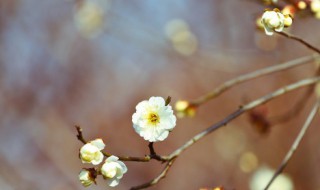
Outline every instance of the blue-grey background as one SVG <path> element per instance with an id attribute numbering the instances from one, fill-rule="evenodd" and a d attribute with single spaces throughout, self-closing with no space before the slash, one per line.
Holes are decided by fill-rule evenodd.
<path id="1" fill-rule="evenodd" d="M 17 189 L 46 189 L 50 190 L 83 189 L 77 178 L 80 168 L 85 167 L 78 158 L 78 151 L 82 144 L 76 138 L 75 124 L 82 126 L 86 139 L 102 138 L 106 143 L 106 150 L 117 155 L 143 156 L 148 153 L 147 143 L 135 133 L 132 127 L 131 117 L 137 103 L 152 96 L 171 96 L 173 103 L 180 99 L 192 99 L 202 95 L 223 82 L 238 75 L 313 53 L 301 45 L 279 36 L 269 37 L 255 28 L 256 17 L 266 8 L 260 1 L 240 0 L 219 1 L 215 0 L 194 1 L 190 0 L 160 1 L 155 0 L 141 1 L 109 0 L 103 9 L 102 25 L 97 34 L 85 34 L 76 24 L 76 13 L 82 0 L 0 0 L 0 169 L 0 189 L 6 190 Z M 239 166 L 239 159 L 242 154 L 249 151 L 255 154 L 258 161 L 258 167 L 265 165 L 276 169 L 296 136 L 312 104 L 311 99 L 299 116 L 289 122 L 274 126 L 269 134 L 260 136 L 253 128 L 245 115 L 215 132 L 186 151 L 179 157 L 165 179 L 152 189 L 195 189 L 222 185 L 229 189 L 248 189 L 250 180 L 255 171 L 243 172 Z M 270 92 L 284 85 L 313 75 L 315 66 L 310 64 L 242 84 L 199 108 L 195 118 L 178 119 L 176 128 L 165 142 L 156 143 L 155 147 L 158 153 L 166 155 L 180 146 L 187 140 L 197 133 L 228 115 L 240 105 Z M 293 181 L 296 189 L 320 189 L 319 115 L 317 116 L 300 147 L 285 171 Z M 184 20 L 196 41 L 196 49 L 188 54 L 178 53 L 165 32 L 165 26 L 173 19 Z M 149 163 L 126 163 L 129 169 L 117 189 L 125 189 L 149 181 L 161 171 L 163 166 L 159 163 L 153 161 Z M 320 40 L 318 34 L 320 22 L 309 16 L 295 19 L 290 31 L 295 34 L 320 47 Z M 267 104 L 268 114 L 274 116 L 288 111 L 303 93 L 303 89 L 281 97 Z M 99 179 L 98 186 L 92 186 L 88 189 L 107 189 L 105 182 Z"/>

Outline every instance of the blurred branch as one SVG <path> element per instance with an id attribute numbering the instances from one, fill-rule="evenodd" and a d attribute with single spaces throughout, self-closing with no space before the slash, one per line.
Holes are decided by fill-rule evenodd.
<path id="1" fill-rule="evenodd" d="M 282 31 L 283 32 L 275 32 L 290 39 L 292 39 L 301 43 L 307 47 L 308 48 L 318 53 L 320 53 L 320 50 L 307 42 L 302 39 L 298 37 Z"/>
<path id="2" fill-rule="evenodd" d="M 284 113 L 284 114 L 271 119 L 271 124 L 272 126 L 277 124 L 286 122 L 300 114 L 304 107 L 307 105 L 306 102 L 311 96 L 313 93 L 314 89 L 313 87 L 315 86 L 309 86 L 311 87 L 307 89 L 303 95 L 295 104 L 287 113 Z"/>
<path id="3" fill-rule="evenodd" d="M 163 170 L 157 177 L 146 183 L 138 186 L 132 187 L 131 190 L 137 190 L 146 188 L 154 185 L 158 183 L 161 179 L 165 178 L 166 175 L 169 170 L 173 164 L 176 158 L 174 158 L 172 159 L 168 162 Z"/>
<path id="4" fill-rule="evenodd" d="M 320 81 L 320 77 L 315 77 L 311 78 L 305 79 L 292 84 L 283 87 L 273 92 L 242 106 L 237 110 L 229 115 L 224 119 L 217 123 L 211 126 L 202 132 L 196 135 L 179 148 L 172 153 L 170 154 L 169 159 L 175 158 L 176 157 L 180 155 L 184 150 L 188 148 L 196 142 L 217 129 L 224 126 L 228 123 L 242 114 L 247 111 L 251 110 L 251 109 L 268 102 L 269 101 L 279 96 L 287 93 L 293 90 L 309 85 L 313 84 L 319 81 Z"/>
<path id="5" fill-rule="evenodd" d="M 257 78 L 265 75 L 270 74 L 292 68 L 309 62 L 315 59 L 320 57 L 320 56 L 316 55 L 311 55 L 299 58 L 280 64 L 265 68 L 246 74 L 240 76 L 225 82 L 205 95 L 198 98 L 192 101 L 190 101 L 190 106 L 199 106 L 204 103 L 218 96 L 230 88 L 238 84 Z"/>
<path id="6" fill-rule="evenodd" d="M 198 141 L 204 137 L 217 129 L 226 125 L 231 121 L 241 115 L 241 114 L 267 102 L 279 96 L 287 93 L 293 90 L 313 84 L 320 81 L 320 77 L 314 77 L 312 78 L 304 79 L 290 85 L 285 86 L 273 92 L 242 106 L 237 110 L 229 115 L 224 119 L 206 129 L 202 132 L 196 135 L 180 147 L 174 151 L 168 156 L 160 157 L 166 160 L 167 164 L 165 168 L 160 175 L 155 178 L 149 182 L 132 188 L 130 189 L 141 189 L 149 187 L 158 183 L 162 179 L 166 176 L 166 174 L 176 158 L 185 150 Z"/>
<path id="7" fill-rule="evenodd" d="M 314 77 L 312 78 L 304 79 L 292 84 L 283 87 L 271 93 L 266 95 L 240 107 L 240 108 L 229 115 L 224 119 L 217 123 L 211 126 L 200 133 L 196 135 L 180 147 L 174 151 L 168 156 L 160 156 L 156 154 L 153 147 L 153 143 L 149 143 L 150 155 L 142 157 L 118 156 L 120 160 L 125 161 L 130 161 L 147 162 L 153 159 L 164 162 L 167 162 L 166 166 L 162 172 L 158 176 L 152 180 L 146 183 L 132 188 L 133 189 L 141 189 L 149 187 L 158 183 L 162 179 L 164 178 L 171 167 L 175 160 L 181 153 L 199 140 L 217 129 L 226 125 L 233 120 L 245 112 L 250 110 L 271 100 L 279 96 L 287 93 L 293 90 L 309 85 L 313 84 L 320 81 L 320 77 Z M 78 132 L 77 136 L 78 140 L 85 144 L 87 142 L 84 138 L 80 126 L 75 126 Z M 112 155 L 108 153 L 101 152 L 108 157 Z"/>
<path id="8" fill-rule="evenodd" d="M 133 189 L 141 189 L 149 187 L 158 183 L 162 179 L 164 178 L 171 167 L 175 160 L 181 153 L 199 140 L 217 129 L 226 125 L 231 121 L 241 115 L 241 114 L 267 102 L 279 96 L 287 93 L 293 90 L 309 85 L 313 84 L 320 81 L 320 77 L 314 77 L 312 78 L 304 79 L 290 85 L 285 86 L 273 92 L 242 106 L 237 110 L 229 115 L 224 119 L 206 129 L 202 132 L 196 135 L 180 147 L 174 151 L 168 156 L 160 156 L 156 154 L 153 147 L 153 143 L 149 143 L 150 155 L 142 157 L 118 156 L 120 160 L 125 161 L 130 161 L 147 162 L 153 159 L 164 162 L 167 162 L 166 166 L 162 172 L 158 176 L 152 180 L 146 183 L 132 188 Z M 77 136 L 78 140 L 85 144 L 87 141 L 83 138 L 82 130 L 79 126 L 75 126 L 78 132 Z M 112 156 L 108 153 L 102 152 L 105 156 Z"/>
<path id="9" fill-rule="evenodd" d="M 270 180 L 264 190 L 267 190 L 271 185 L 276 178 L 285 168 L 292 157 L 297 148 L 298 147 L 306 132 L 315 116 L 319 108 L 320 102 L 320 100 L 317 100 L 317 101 L 310 113 L 305 122 L 303 126 L 295 140 L 290 149 L 286 155 L 282 162 L 275 173 Z"/>
<path id="10" fill-rule="evenodd" d="M 306 102 L 311 96 L 314 92 L 314 86 L 316 85 L 310 85 L 303 95 L 288 112 L 284 114 L 270 119 L 271 121 L 271 125 L 275 125 L 277 124 L 286 122 L 300 114 L 304 107 L 306 106 Z M 315 76 L 320 76 L 320 68 L 317 68 L 317 70 L 315 74 Z"/>

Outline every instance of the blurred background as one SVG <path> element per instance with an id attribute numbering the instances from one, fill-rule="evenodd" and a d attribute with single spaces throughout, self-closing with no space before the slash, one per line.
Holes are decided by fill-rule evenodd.
<path id="1" fill-rule="evenodd" d="M 199 97 L 223 82 L 239 75 L 313 53 L 298 43 L 277 35 L 269 37 L 256 28 L 256 19 L 267 6 L 257 0 L 210 0 L 196 1 L 186 0 L 164 1 L 150 0 L 146 1 L 102 0 L 0 0 L 0 185 L 1 190 L 24 189 L 29 190 L 46 189 L 50 190 L 85 189 L 77 179 L 81 168 L 91 166 L 82 164 L 78 157 L 78 152 L 82 144 L 77 140 L 74 125 L 80 125 L 87 140 L 102 138 L 106 144 L 106 150 L 116 155 L 143 156 L 148 153 L 147 143 L 133 131 L 131 118 L 137 103 L 152 96 L 172 97 L 172 104 L 181 99 L 193 99 Z M 275 125 L 266 133 L 259 133 L 246 114 L 211 134 L 187 150 L 178 158 L 165 179 L 151 189 L 195 189 L 223 186 L 227 189 L 255 189 L 252 184 L 258 173 L 265 180 L 269 179 L 271 170 L 276 169 L 290 147 L 310 110 L 315 98 L 310 98 L 304 105 L 300 113 L 289 121 Z M 300 79 L 314 75 L 315 66 L 311 63 L 302 66 L 242 84 L 200 107 L 195 117 L 178 119 L 176 127 L 167 140 L 154 145 L 158 154 L 167 155 L 196 134 L 225 117 L 243 104 Z M 284 183 L 290 186 L 273 189 L 320 189 L 319 113 L 305 138 L 285 171 Z M 126 162 L 129 170 L 115 189 L 126 189 L 147 182 L 159 174 L 163 166 L 154 160 L 149 163 Z M 303 16 L 295 19 L 290 31 L 320 48 L 319 21 L 311 16 Z M 307 88 L 303 88 L 278 98 L 260 108 L 265 115 L 272 117 L 288 112 L 303 95 Z M 108 189 L 106 182 L 99 177 L 97 186 L 93 185 L 86 189 Z"/>

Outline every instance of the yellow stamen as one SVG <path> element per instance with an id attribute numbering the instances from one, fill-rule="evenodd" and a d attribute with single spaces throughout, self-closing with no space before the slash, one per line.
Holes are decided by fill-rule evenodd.
<path id="1" fill-rule="evenodd" d="M 148 117 L 149 122 L 153 124 L 155 124 L 159 123 L 159 119 L 160 119 L 158 115 L 155 113 L 150 113 Z"/>

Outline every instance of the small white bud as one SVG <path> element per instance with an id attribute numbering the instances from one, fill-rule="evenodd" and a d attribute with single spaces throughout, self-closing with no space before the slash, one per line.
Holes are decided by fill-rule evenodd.
<path id="1" fill-rule="evenodd" d="M 273 35 L 274 31 L 281 32 L 283 29 L 285 25 L 284 22 L 285 18 L 283 14 L 281 12 L 277 11 L 265 11 L 263 15 L 262 16 L 261 23 L 263 24 L 265 31 L 266 34 L 269 35 Z"/>
<path id="2" fill-rule="evenodd" d="M 79 179 L 83 186 L 86 187 L 90 186 L 91 184 L 95 182 L 95 181 L 90 171 L 86 169 L 82 169 L 79 174 Z"/>
<path id="3" fill-rule="evenodd" d="M 101 168 L 101 173 L 108 181 L 109 186 L 113 187 L 118 185 L 120 180 L 123 176 L 123 174 L 127 172 L 127 168 L 125 164 L 121 161 L 118 160 L 119 158 L 115 156 L 111 156 L 107 158 Z"/>
<path id="4" fill-rule="evenodd" d="M 80 150 L 80 157 L 83 163 L 90 163 L 94 165 L 97 165 L 101 163 L 103 159 L 103 155 L 101 151 L 105 146 L 105 145 L 101 139 L 98 139 L 91 141 L 88 143 L 82 146 L 82 147 Z"/>

